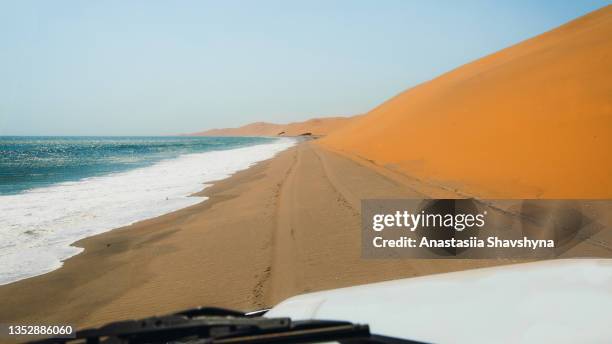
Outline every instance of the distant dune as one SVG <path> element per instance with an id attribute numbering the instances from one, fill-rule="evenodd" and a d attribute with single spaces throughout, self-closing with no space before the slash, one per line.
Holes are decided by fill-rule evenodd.
<path id="1" fill-rule="evenodd" d="M 612 198 L 612 6 L 608 6 L 553 30 L 463 66 L 394 97 L 371 112 L 320 141 L 324 146 L 422 180 L 460 190 L 466 194 L 489 198 L 497 197 L 526 198 Z"/>
<path id="2" fill-rule="evenodd" d="M 252 123 L 238 128 L 232 128 L 214 129 L 196 133 L 190 134 L 196 136 L 297 136 L 307 134 L 318 136 L 324 136 L 334 131 L 347 124 L 353 117 L 339 117 L 327 117 L 311 119 L 303 122 L 297 122 L 286 124 L 278 124 L 263 122 Z"/>

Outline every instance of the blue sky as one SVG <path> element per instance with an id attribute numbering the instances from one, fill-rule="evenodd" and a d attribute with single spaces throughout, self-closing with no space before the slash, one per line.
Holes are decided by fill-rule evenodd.
<path id="1" fill-rule="evenodd" d="M 0 1 L 0 135 L 159 135 L 191 132 L 214 127 L 236 126 L 255 121 L 289 122 L 317 116 L 364 113 L 401 91 L 475 59 L 548 30 L 609 3 L 605 1 L 236 1 Z"/>

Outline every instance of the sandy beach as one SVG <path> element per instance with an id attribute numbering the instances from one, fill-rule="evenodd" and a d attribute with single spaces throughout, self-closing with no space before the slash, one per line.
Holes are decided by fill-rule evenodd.
<path id="1" fill-rule="evenodd" d="M 79 327 L 99 325 L 111 321 L 161 314 L 202 305 L 224 307 L 247 311 L 270 307 L 288 297 L 302 293 L 366 283 L 517 262 L 509 260 L 368 260 L 360 258 L 360 200 L 366 198 L 428 197 L 439 198 L 457 198 L 461 196 L 448 190 L 434 187 L 387 170 L 380 170 L 321 148 L 315 141 L 306 141 L 248 169 L 216 183 L 202 192 L 209 199 L 195 206 L 80 241 L 75 244 L 86 249 L 84 253 L 67 260 L 62 268 L 47 274 L 0 287 L 3 306 L 0 310 L 0 322 L 35 323 L 69 323 Z M 569 254 L 574 257 L 586 254 L 597 256 L 611 255 L 612 248 L 585 243 Z M 612 238 L 606 231 L 601 238 L 610 242 Z"/>
<path id="2" fill-rule="evenodd" d="M 86 249 L 84 253 L 67 260 L 62 268 L 47 274 L 0 287 L 0 299 L 4 300 L 0 313 L 0 322 L 41 323 L 71 323 L 80 327 L 98 325 L 115 320 L 159 314 L 202 305 L 227 307 L 247 311 L 271 306 L 287 297 L 305 292 L 503 263 L 507 261 L 458 261 L 360 260 L 360 235 L 359 200 L 363 198 L 390 197 L 457 197 L 448 191 L 421 186 L 416 182 L 394 180 L 356 162 L 320 148 L 313 142 L 304 142 L 268 160 L 205 189 L 203 193 L 210 199 L 192 207 L 83 240 L 75 244 Z"/>

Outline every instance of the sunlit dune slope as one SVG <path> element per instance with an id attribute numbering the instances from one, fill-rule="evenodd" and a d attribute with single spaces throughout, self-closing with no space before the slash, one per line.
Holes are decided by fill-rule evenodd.
<path id="1" fill-rule="evenodd" d="M 262 122 L 258 122 L 250 124 L 237 128 L 214 129 L 193 134 L 199 136 L 297 136 L 309 133 L 312 135 L 323 136 L 328 134 L 347 124 L 353 117 L 326 117 L 324 118 L 316 118 L 301 122 L 296 122 L 288 124 L 277 124 Z"/>
<path id="2" fill-rule="evenodd" d="M 612 198 L 612 6 L 608 6 L 548 32 L 458 68 L 435 79 L 403 92 L 354 122 L 326 137 L 321 142 L 324 146 L 422 180 L 460 190 L 466 194 L 488 198 L 497 197 L 526 198 Z"/>
<path id="3" fill-rule="evenodd" d="M 329 117 L 327 118 L 316 118 L 301 122 L 290 123 L 284 127 L 285 135 L 291 136 L 295 136 L 310 132 L 313 135 L 325 136 L 339 129 L 349 123 L 354 117 Z"/>

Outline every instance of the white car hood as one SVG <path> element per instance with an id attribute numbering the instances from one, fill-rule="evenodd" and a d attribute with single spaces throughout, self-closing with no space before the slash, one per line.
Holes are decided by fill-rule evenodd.
<path id="1" fill-rule="evenodd" d="M 369 324 L 371 333 L 435 343 L 612 343 L 612 260 L 596 259 L 566 259 L 513 265 L 412 278 L 306 294 L 287 299 L 269 311 L 266 317 L 290 317 L 295 320 L 310 319 L 345 320 L 356 323 Z"/>

